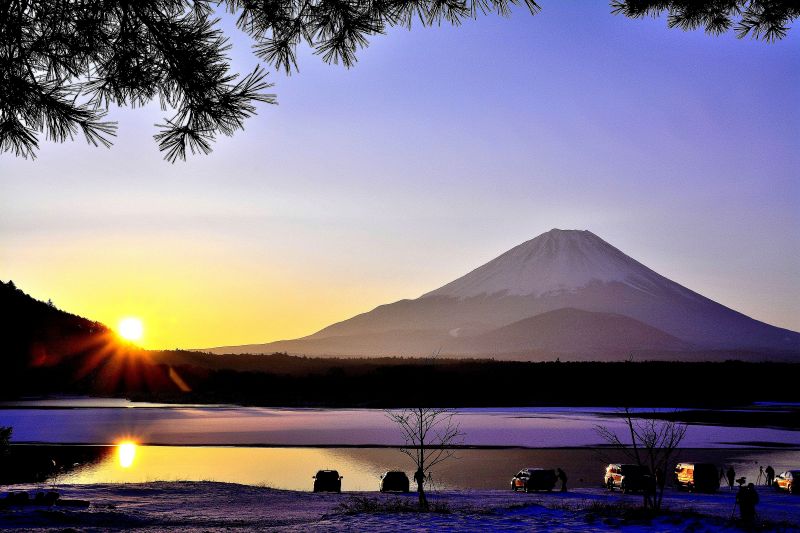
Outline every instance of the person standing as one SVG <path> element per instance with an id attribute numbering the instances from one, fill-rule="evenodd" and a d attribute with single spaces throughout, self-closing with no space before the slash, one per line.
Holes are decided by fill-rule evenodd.
<path id="1" fill-rule="evenodd" d="M 729 491 L 732 491 L 733 489 L 735 478 L 735 471 L 733 467 L 729 466 L 727 470 L 726 475 L 729 487 Z"/>
<path id="2" fill-rule="evenodd" d="M 557 468 L 557 477 L 561 482 L 561 486 L 560 491 L 563 492 L 567 492 L 567 481 L 568 479 L 566 474 L 561 468 Z"/>

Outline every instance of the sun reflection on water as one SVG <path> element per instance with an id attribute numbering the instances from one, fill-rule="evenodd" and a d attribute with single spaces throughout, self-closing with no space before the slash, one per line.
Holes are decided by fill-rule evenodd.
<path id="1" fill-rule="evenodd" d="M 137 447 L 136 443 L 129 441 L 125 441 L 117 444 L 117 452 L 119 464 L 122 468 L 130 468 L 133 464 L 136 455 Z"/>
<path id="2" fill-rule="evenodd" d="M 381 474 L 389 470 L 404 470 L 411 479 L 414 465 L 396 448 L 286 448 L 198 446 L 151 446 L 138 444 L 133 440 L 124 440 L 111 447 L 100 448 L 96 461 L 89 461 L 73 471 L 59 475 L 58 482 L 68 484 L 125 483 L 145 483 L 153 481 L 212 481 L 267 486 L 278 489 L 309 491 L 313 488 L 313 476 L 319 469 L 336 469 L 344 478 L 342 487 L 344 491 L 378 491 Z M 593 448 L 543 449 L 459 449 L 456 460 L 444 462 L 434 471 L 434 489 L 507 489 L 510 477 L 522 467 L 533 465 L 550 467 L 563 466 L 577 486 L 594 487 L 604 471 L 603 460 L 598 459 L 598 450 Z M 800 451 L 716 449 L 694 449 L 692 459 L 734 466 L 736 470 L 749 479 L 757 477 L 759 464 L 772 464 L 780 472 L 800 462 Z M 604 451 L 608 462 L 624 461 L 624 455 L 614 451 Z"/>

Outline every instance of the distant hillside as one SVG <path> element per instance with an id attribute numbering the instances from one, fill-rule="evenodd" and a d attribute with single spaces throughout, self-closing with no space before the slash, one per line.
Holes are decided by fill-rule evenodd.
<path id="1" fill-rule="evenodd" d="M 585 311 L 571 308 L 564 308 L 533 316 L 513 323 L 509 325 L 450 344 L 450 350 L 471 354 L 489 354 L 522 353 L 533 350 L 567 353 L 629 354 L 633 352 L 678 351 L 691 350 L 692 345 L 653 327 L 631 318 L 616 314 Z"/>
<path id="2" fill-rule="evenodd" d="M 3 362 L 6 368 L 44 367 L 62 363 L 73 354 L 84 352 L 100 342 L 101 337 L 109 333 L 105 325 L 57 309 L 53 305 L 36 300 L 18 289 L 11 280 L 7 284 L 0 281 L 0 308 L 4 317 L 0 324 L 0 337 L 3 341 Z"/>
<path id="3" fill-rule="evenodd" d="M 13 340 L 34 339 L 38 341 L 53 340 L 75 335 L 90 335 L 108 332 L 108 328 L 102 324 L 58 309 L 53 304 L 40 301 L 31 297 L 16 287 L 12 280 L 6 283 L 0 281 L 0 307 L 4 312 L 5 317 L 0 324 L 0 332 Z"/>
<path id="4" fill-rule="evenodd" d="M 13 282 L 0 282 L 0 310 L 4 318 L 0 323 L 0 338 L 3 342 L 0 363 L 0 396 L 62 392 L 68 393 L 107 394 L 123 391 L 148 390 L 168 391 L 176 389 L 176 385 L 169 376 L 169 370 L 155 365 L 147 351 L 120 341 L 113 332 L 103 324 L 63 311 L 50 304 L 34 299 L 16 287 Z"/>
<path id="5" fill-rule="evenodd" d="M 385 356 L 387 346 L 392 346 L 399 356 L 416 357 L 422 342 L 436 348 L 429 353 L 441 353 L 449 356 L 531 360 L 552 360 L 556 357 L 572 358 L 581 354 L 580 359 L 627 359 L 634 355 L 646 354 L 653 358 L 668 359 L 678 358 L 704 360 L 702 353 L 689 343 L 634 319 L 617 314 L 585 311 L 571 308 L 564 308 L 536 315 L 480 334 L 445 335 L 431 330 L 395 330 L 359 335 L 301 339 L 292 342 L 299 353 L 324 353 L 330 357 L 346 357 L 351 353 L 359 354 L 349 357 L 362 357 L 371 353 Z M 231 361 L 235 360 L 234 354 L 225 354 L 225 358 Z M 214 351 L 221 354 L 226 348 L 219 348 Z M 258 351 L 259 346 L 253 346 L 254 351 Z"/>

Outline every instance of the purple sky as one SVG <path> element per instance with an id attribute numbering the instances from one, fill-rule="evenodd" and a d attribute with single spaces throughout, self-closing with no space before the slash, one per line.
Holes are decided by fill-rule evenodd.
<path id="1" fill-rule="evenodd" d="M 741 312 L 779 326 L 800 330 L 800 39 L 795 28 L 788 39 L 774 44 L 667 29 L 665 19 L 637 21 L 611 15 L 606 3 L 546 3 L 536 17 L 518 9 L 511 18 L 485 17 L 458 28 L 396 30 L 374 40 L 353 70 L 327 65 L 304 51 L 298 75 L 271 74 L 280 106 L 263 106 L 244 132 L 216 143 L 214 154 L 173 165 L 163 162 L 151 137 L 163 114 L 155 107 L 113 111 L 121 132 L 112 150 L 92 149 L 81 142 L 64 145 L 45 144 L 34 163 L 3 154 L 0 163 L 0 279 L 14 279 L 20 287 L 63 308 L 111 323 L 126 313 L 144 317 L 148 329 L 147 346 L 204 346 L 258 342 L 299 336 L 391 300 L 418 296 L 463 274 L 509 248 L 554 227 L 588 229 L 665 276 Z M 234 64 L 245 71 L 256 65 L 245 38 L 234 38 Z"/>

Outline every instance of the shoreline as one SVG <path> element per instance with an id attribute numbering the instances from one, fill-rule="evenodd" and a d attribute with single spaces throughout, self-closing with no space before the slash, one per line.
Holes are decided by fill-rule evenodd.
<path id="1" fill-rule="evenodd" d="M 137 446 L 158 447 L 203 448 L 266 448 L 289 449 L 389 449 L 397 450 L 407 447 L 401 444 L 284 444 L 258 443 L 187 443 L 136 442 Z M 557 451 L 580 450 L 584 451 L 601 450 L 613 451 L 618 449 L 611 445 L 605 444 L 578 446 L 533 446 L 505 445 L 448 445 L 445 449 L 462 450 L 514 450 L 527 451 L 552 450 Z M 727 446 L 702 446 L 682 447 L 681 450 L 689 450 L 708 451 L 712 450 L 729 451 L 800 451 L 800 445 L 796 444 L 773 442 L 764 442 L 759 445 L 752 442 L 740 443 L 719 443 Z M 40 441 L 16 441 L 9 444 L 13 447 L 117 447 L 117 443 L 54 442 Z M 428 446 L 428 448 L 437 449 L 437 446 Z"/>
<path id="2" fill-rule="evenodd" d="M 303 446 L 263 447 L 231 446 L 136 446 L 133 463 L 123 465 L 117 445 L 14 445 L 3 463 L 6 467 L 0 479 L 5 484 L 40 482 L 68 484 L 141 483 L 158 480 L 213 481 L 255 486 L 263 485 L 286 490 L 307 491 L 311 489 L 311 477 L 318 469 L 337 469 L 345 478 L 342 487 L 346 491 L 370 493 L 378 488 L 380 474 L 390 470 L 404 470 L 410 478 L 413 465 L 398 447 L 366 447 L 362 446 L 318 448 Z M 562 468 L 568 473 L 571 488 L 598 488 L 607 464 L 629 462 L 629 458 L 620 450 L 605 448 L 462 448 L 456 451 L 454 459 L 441 464 L 435 475 L 436 488 L 444 490 L 495 490 L 508 488 L 509 479 L 522 467 Z M 734 467 L 738 475 L 757 482 L 760 466 L 771 465 L 779 472 L 795 468 L 800 460 L 800 451 L 751 448 L 687 448 L 674 455 L 673 461 L 703 462 Z"/>

